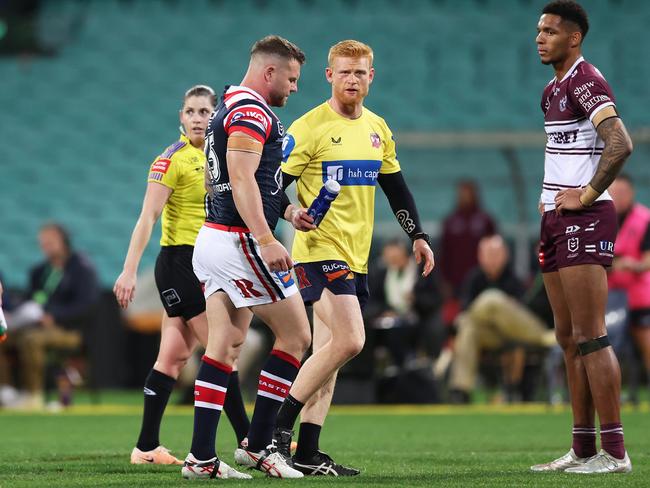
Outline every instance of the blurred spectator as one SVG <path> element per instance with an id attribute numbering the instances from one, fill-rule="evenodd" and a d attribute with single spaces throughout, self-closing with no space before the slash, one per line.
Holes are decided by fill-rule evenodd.
<path id="1" fill-rule="evenodd" d="M 462 296 L 463 312 L 456 318 L 457 334 L 455 341 L 450 381 L 450 400 L 455 403 L 468 403 L 476 381 L 481 350 L 498 350 L 509 344 L 529 345 L 547 347 L 555 344 L 554 332 L 548 329 L 548 321 L 552 320 L 552 314 L 540 276 L 536 281 L 536 286 L 531 289 L 530 293 L 524 294 L 524 287 L 514 274 L 509 264 L 509 254 L 507 246 L 501 236 L 497 235 L 481 239 L 478 250 L 478 266 L 467 278 Z M 519 390 L 522 373 L 514 374 L 506 374 L 506 392 L 511 393 Z M 522 361 L 516 361 L 520 366 Z"/>
<path id="2" fill-rule="evenodd" d="M 445 284 L 453 296 L 458 296 L 462 285 L 467 275 L 477 264 L 477 250 L 479 242 L 482 238 L 495 233 L 496 227 L 492 217 L 483 210 L 480 205 L 479 191 L 476 183 L 470 180 L 463 180 L 457 184 L 457 201 L 455 210 L 444 220 L 440 244 L 440 257 L 438 261 Z"/>
<path id="3" fill-rule="evenodd" d="M 373 267 L 369 281 L 370 293 L 370 302 L 366 309 L 366 314 L 373 328 L 378 331 L 378 341 L 388 349 L 396 366 L 402 367 L 406 360 L 415 356 L 419 345 L 427 355 L 435 355 L 441 341 L 437 337 L 441 328 L 436 326 L 438 313 L 442 299 L 435 272 L 424 278 L 406 243 L 398 238 L 387 242 L 382 249 L 382 267 Z"/>
<path id="4" fill-rule="evenodd" d="M 611 271 L 608 278 L 610 290 L 624 290 L 627 294 L 627 299 L 629 310 L 629 324 L 632 336 L 641 353 L 648 378 L 650 383 L 650 209 L 636 202 L 633 182 L 628 175 L 619 175 L 610 187 L 609 191 L 614 201 L 619 221 L 619 230 L 615 245 L 615 256 Z"/>
<path id="5" fill-rule="evenodd" d="M 90 309 L 100 295 L 94 268 L 85 257 L 71 248 L 69 236 L 63 227 L 55 223 L 47 223 L 39 230 L 38 240 L 46 260 L 31 269 L 26 301 L 16 308 L 7 318 L 11 333 L 0 351 L 0 376 L 7 376 L 8 365 L 5 355 L 6 349 L 15 349 L 18 355 L 18 367 L 21 374 L 25 393 L 17 406 L 36 408 L 43 405 L 43 393 L 46 355 L 49 350 L 78 350 L 82 344 L 82 328 L 87 320 Z"/>

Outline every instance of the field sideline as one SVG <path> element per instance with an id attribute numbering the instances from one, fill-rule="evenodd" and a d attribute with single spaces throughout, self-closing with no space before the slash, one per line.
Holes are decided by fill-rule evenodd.
<path id="1" fill-rule="evenodd" d="M 638 409 L 625 408 L 623 418 L 628 449 L 635 469 L 630 475 L 587 476 L 529 473 L 528 465 L 555 457 L 569 446 L 570 416 L 567 408 L 542 405 L 500 406 L 479 405 L 466 407 L 436 406 L 347 406 L 335 407 L 324 431 L 322 447 L 343 460 L 364 470 L 360 477 L 343 479 L 319 478 L 291 481 L 270 480 L 255 472 L 253 481 L 214 481 L 228 486 L 263 485 L 278 483 L 302 486 L 423 486 L 458 487 L 472 486 L 501 487 L 555 487 L 562 486 L 598 488 L 615 486 L 648 487 L 650 477 L 650 406 L 646 402 Z M 30 487 L 149 486 L 153 487 L 182 486 L 190 482 L 181 479 L 179 467 L 130 466 L 128 459 L 140 422 L 140 406 L 135 404 L 109 404 L 97 406 L 80 405 L 60 414 L 34 414 L 0 411 L 0 487 Z M 185 455 L 189 446 L 192 427 L 192 408 L 170 406 L 162 431 L 162 441 L 180 457 Z M 217 450 L 226 462 L 231 463 L 235 440 L 227 422 L 222 422 Z"/>

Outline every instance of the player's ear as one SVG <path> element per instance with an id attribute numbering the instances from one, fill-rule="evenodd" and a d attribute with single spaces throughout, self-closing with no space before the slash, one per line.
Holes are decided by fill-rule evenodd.
<path id="1" fill-rule="evenodd" d="M 276 67 L 273 65 L 267 65 L 264 70 L 264 78 L 266 82 L 270 82 L 271 81 L 276 70 Z"/>
<path id="2" fill-rule="evenodd" d="M 578 31 L 576 31 L 572 33 L 570 37 L 571 41 L 571 47 L 574 48 L 579 48 L 581 44 L 582 40 L 582 33 Z"/>
<path id="3" fill-rule="evenodd" d="M 369 71 L 369 75 L 368 80 L 369 78 L 369 84 L 373 82 L 375 71 L 373 67 L 371 67 Z"/>
<path id="4" fill-rule="evenodd" d="M 328 67 L 325 68 L 326 81 L 327 80 L 331 85 L 333 77 L 333 73 L 332 68 L 328 66 Z"/>

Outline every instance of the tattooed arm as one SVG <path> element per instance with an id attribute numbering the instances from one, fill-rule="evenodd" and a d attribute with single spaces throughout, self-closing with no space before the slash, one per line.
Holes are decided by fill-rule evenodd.
<path id="1" fill-rule="evenodd" d="M 633 149 L 632 141 L 622 121 L 612 105 L 598 112 L 592 121 L 600 138 L 604 141 L 605 147 L 602 154 L 595 174 L 590 182 L 585 188 L 559 191 L 555 198 L 556 210 L 560 214 L 565 210 L 579 210 L 592 204 L 609 186 L 617 176 Z"/>

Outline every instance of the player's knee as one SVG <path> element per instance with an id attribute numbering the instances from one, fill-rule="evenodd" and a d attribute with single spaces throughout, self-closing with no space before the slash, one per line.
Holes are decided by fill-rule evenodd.
<path id="1" fill-rule="evenodd" d="M 555 334 L 558 344 L 563 351 L 568 351 L 576 348 L 577 344 L 573 335 L 571 332 L 562 332 L 556 328 L 555 330 Z"/>
<path id="2" fill-rule="evenodd" d="M 358 335 L 351 335 L 345 342 L 341 343 L 339 349 L 341 354 L 346 361 L 353 358 L 359 354 L 363 348 L 365 341 L 365 337 Z"/>

